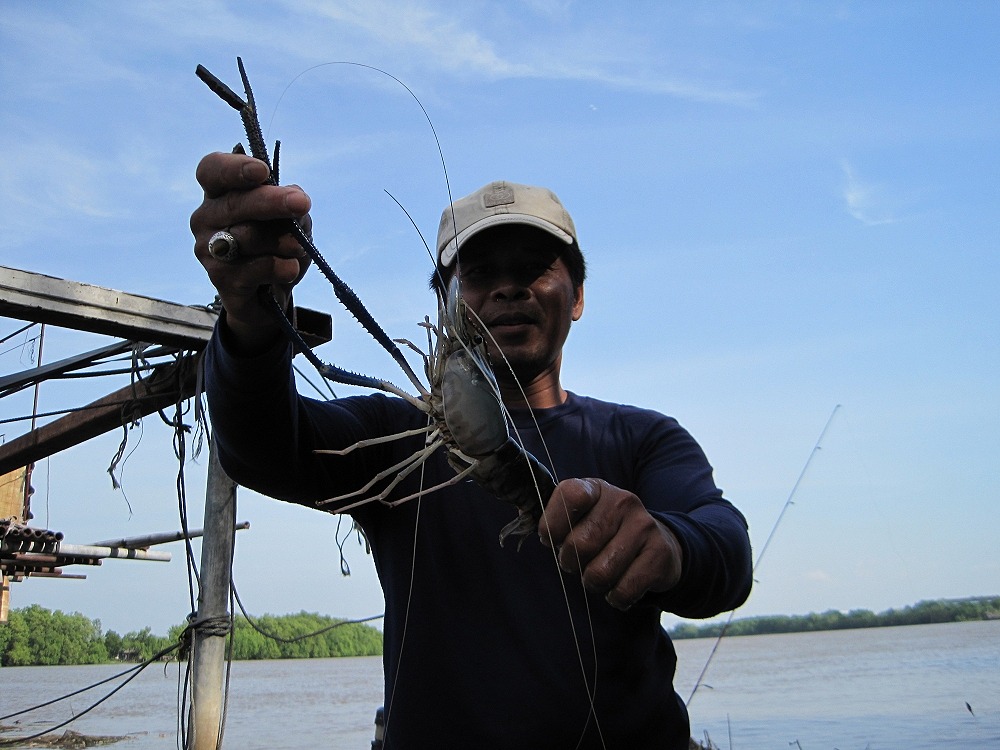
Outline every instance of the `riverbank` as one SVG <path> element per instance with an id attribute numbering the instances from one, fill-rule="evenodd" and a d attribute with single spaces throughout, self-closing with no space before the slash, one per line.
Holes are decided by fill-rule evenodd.
<path id="1" fill-rule="evenodd" d="M 889 609 L 879 613 L 863 609 L 852 610 L 846 613 L 836 610 L 804 615 L 780 615 L 733 619 L 729 624 L 717 622 L 702 624 L 682 623 L 669 630 L 672 639 L 717 637 L 721 634 L 732 636 L 809 632 L 963 622 L 1000 619 L 1000 595 L 956 599 L 927 600 L 899 609 Z"/>
<path id="2" fill-rule="evenodd" d="M 128 739 L 128 736 L 99 736 L 85 735 L 71 730 L 67 730 L 60 734 L 48 734 L 18 744 L 4 745 L 15 750 L 41 748 L 78 749 L 110 745 Z M 12 737 L 20 736 L 21 728 L 16 726 L 7 726 L 0 724 L 0 742 L 10 742 Z"/>
<path id="3" fill-rule="evenodd" d="M 33 605 L 10 613 L 10 622 L 0 625 L 0 666 L 91 664 L 146 661 L 177 643 L 184 628 L 176 625 L 165 637 L 152 634 L 149 628 L 122 636 L 112 631 L 103 634 L 99 621 L 89 619 L 80 613 L 68 614 Z M 730 623 L 716 622 L 701 624 L 686 621 L 668 630 L 673 640 L 787 633 L 816 632 L 1000 619 L 1000 595 L 955 599 L 928 600 L 899 609 L 891 609 L 878 613 L 860 609 L 843 612 L 835 610 L 805 615 L 782 615 L 733 619 Z M 312 658 L 382 655 L 382 633 L 375 628 L 363 624 L 312 613 L 301 612 L 293 615 L 264 615 L 251 621 L 237 616 L 233 633 L 233 660 Z"/>

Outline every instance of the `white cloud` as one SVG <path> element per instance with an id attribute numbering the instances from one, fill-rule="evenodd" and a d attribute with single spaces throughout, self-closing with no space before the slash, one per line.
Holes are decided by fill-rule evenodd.
<path id="1" fill-rule="evenodd" d="M 113 182 L 114 170 L 104 159 L 79 153 L 55 141 L 36 140 L 32 142 L 21 142 L 18 149 L 13 153 L 8 168 L 20 177 L 16 185 L 5 181 L 0 197 L 4 207 L 4 225 L 17 236 L 17 230 L 30 231 L 32 226 L 56 215 L 66 217 L 74 214 L 82 218 L 106 218 L 115 215 L 115 202 L 108 187 Z"/>
<path id="2" fill-rule="evenodd" d="M 843 196 L 848 212 L 857 220 L 867 225 L 872 226 L 895 223 L 897 219 L 893 214 L 889 205 L 889 197 L 884 187 L 877 184 L 867 182 L 862 179 L 852 165 L 845 158 L 841 164 L 845 179 L 843 190 Z"/>
<path id="3" fill-rule="evenodd" d="M 818 569 L 812 569 L 814 570 L 805 571 L 803 577 L 808 581 L 815 583 L 827 584 L 833 582 L 834 578 L 831 574 L 824 570 Z"/>
<path id="4" fill-rule="evenodd" d="M 616 88 L 699 101 L 747 106 L 758 98 L 759 93 L 687 78 L 677 74 L 637 69 L 637 61 L 650 59 L 644 41 L 633 38 L 629 32 L 583 27 L 569 33 L 560 18 L 570 12 L 567 3 L 549 2 L 531 9 L 540 15 L 538 32 L 546 35 L 546 44 L 537 44 L 537 35 L 518 35 L 516 24 L 503 22 L 501 16 L 476 17 L 474 7 L 449 13 L 434 7 L 388 0 L 362 0 L 333 4 L 317 0 L 304 5 L 301 1 L 288 5 L 289 12 L 301 13 L 314 24 L 320 19 L 317 33 L 308 42 L 301 36 L 285 41 L 295 44 L 297 53 L 309 48 L 313 55 L 329 59 L 329 28 L 321 22 L 329 21 L 343 32 L 345 28 L 359 32 L 364 38 L 360 45 L 349 49 L 349 54 L 363 54 L 364 47 L 375 43 L 380 59 L 385 59 L 388 50 L 404 65 L 416 61 L 436 71 L 464 77 L 474 76 L 489 80 L 519 78 L 585 81 Z M 546 32 L 545 23 L 552 23 L 551 33 Z M 495 30 L 492 36 L 481 29 Z"/>
<path id="5" fill-rule="evenodd" d="M 594 82 L 617 88 L 642 92 L 650 94 L 670 96 L 685 100 L 744 106 L 750 105 L 759 98 L 759 93 L 687 80 L 679 77 L 662 77 L 655 75 L 636 75 L 614 74 L 598 69 L 554 69 L 545 72 L 556 77 Z"/>
<path id="6" fill-rule="evenodd" d="M 56 13 L 37 10 L 37 15 L 30 12 L 5 16 L 3 20 L 3 35 L 11 53 L 4 76 L 11 78 L 11 83 L 40 101 L 51 100 L 54 92 L 67 85 L 83 86 L 93 81 L 137 83 L 142 77 L 127 67 L 111 60 L 104 52 L 101 37 L 116 34 L 105 24 L 93 24 L 88 19 L 83 21 L 67 20 Z"/>
<path id="7" fill-rule="evenodd" d="M 492 44 L 475 32 L 464 28 L 454 18 L 412 3 L 401 4 L 384 0 L 364 0 L 333 5 L 319 0 L 307 4 L 295 3 L 295 7 L 301 12 L 305 9 L 314 16 L 358 29 L 385 49 L 418 48 L 426 60 L 434 61 L 440 68 L 450 71 L 474 72 L 500 77 L 529 73 L 527 67 L 505 60 L 495 51 Z"/>

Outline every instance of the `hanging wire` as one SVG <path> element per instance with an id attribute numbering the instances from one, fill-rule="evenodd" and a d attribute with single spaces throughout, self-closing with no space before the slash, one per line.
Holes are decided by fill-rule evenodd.
<path id="1" fill-rule="evenodd" d="M 37 323 L 31 322 L 26 325 L 7 335 L 0 339 L 0 344 L 2 344 L 21 333 L 26 331 Z M 0 352 L 0 354 L 4 354 L 8 352 Z"/>
<path id="2" fill-rule="evenodd" d="M 366 623 L 384 618 L 384 613 L 355 619 L 341 620 L 312 632 L 289 638 L 279 636 L 266 630 L 252 617 L 247 612 L 236 590 L 235 582 L 231 580 L 231 593 L 243 616 L 251 628 L 263 636 L 280 643 L 290 644 L 321 635 L 334 629 L 349 625 Z"/>

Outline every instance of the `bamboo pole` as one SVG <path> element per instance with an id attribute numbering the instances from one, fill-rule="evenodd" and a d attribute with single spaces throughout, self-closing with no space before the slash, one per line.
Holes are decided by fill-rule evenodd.
<path id="1" fill-rule="evenodd" d="M 226 640 L 226 629 L 214 626 L 229 617 L 228 607 L 235 532 L 236 485 L 224 472 L 218 460 L 214 439 L 210 446 L 201 564 L 200 586 L 196 622 L 210 625 L 196 628 L 193 636 L 191 656 L 192 664 L 192 688 L 187 747 L 193 750 L 215 750 L 220 744 Z"/>
<path id="2" fill-rule="evenodd" d="M 193 529 L 185 533 L 184 531 L 155 533 L 139 536 L 120 538 L 95 542 L 93 546 L 102 546 L 135 549 L 141 549 L 185 539 L 192 539 L 203 536 L 204 529 Z M 250 522 L 241 522 L 235 526 L 236 530 L 250 529 Z"/>
<path id="3" fill-rule="evenodd" d="M 168 562 L 172 559 L 171 553 L 128 548 L 85 545 L 71 545 L 60 543 L 55 551 L 60 555 L 68 557 L 87 557 L 97 559 L 116 558 Z"/>

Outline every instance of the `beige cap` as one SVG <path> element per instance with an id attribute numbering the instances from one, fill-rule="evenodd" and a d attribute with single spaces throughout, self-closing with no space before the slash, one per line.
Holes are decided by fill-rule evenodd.
<path id="1" fill-rule="evenodd" d="M 459 249 L 468 239 L 483 230 L 497 225 L 510 223 L 531 225 L 547 231 L 567 244 L 572 244 L 576 239 L 576 231 L 572 219 L 556 195 L 546 188 L 525 185 L 504 181 L 496 181 L 486 185 L 473 193 L 452 203 L 442 214 L 437 241 L 438 258 L 441 265 L 447 267 L 453 263 Z"/>

